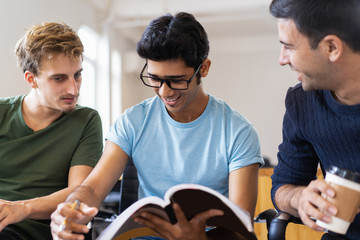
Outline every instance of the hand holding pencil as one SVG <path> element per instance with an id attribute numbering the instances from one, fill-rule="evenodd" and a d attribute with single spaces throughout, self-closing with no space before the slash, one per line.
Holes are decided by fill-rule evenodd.
<path id="1" fill-rule="evenodd" d="M 63 221 L 61 225 L 59 227 L 59 232 L 60 232 L 66 229 L 66 226 L 69 218 L 67 216 Z M 76 200 L 72 203 L 71 208 L 71 210 L 77 209 L 76 210 L 79 208 L 80 202 L 77 200 Z"/>
<path id="2" fill-rule="evenodd" d="M 96 207 L 90 207 L 84 203 L 80 203 L 80 201 L 76 200 L 70 204 L 68 203 L 63 203 L 59 204 L 55 212 L 51 216 L 51 232 L 54 240 L 61 239 L 84 239 L 83 234 L 89 233 L 89 227 L 85 225 L 95 216 L 98 211 Z"/>

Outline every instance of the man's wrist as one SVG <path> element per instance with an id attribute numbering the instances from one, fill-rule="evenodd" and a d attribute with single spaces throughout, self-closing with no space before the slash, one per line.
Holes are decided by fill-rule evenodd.
<path id="1" fill-rule="evenodd" d="M 21 208 L 23 216 L 24 216 L 24 219 L 26 219 L 30 218 L 33 211 L 33 207 L 32 206 L 29 202 L 25 201 L 15 201 L 14 203 L 20 208 Z"/>
<path id="2" fill-rule="evenodd" d="M 298 212 L 299 206 L 299 201 L 303 191 L 304 191 L 305 187 L 297 187 L 293 190 L 293 194 L 292 192 L 289 203 L 290 207 L 297 212 Z"/>
<path id="3" fill-rule="evenodd" d="M 289 184 L 281 186 L 276 192 L 275 195 L 275 201 L 277 206 L 280 210 L 281 211 L 289 214 L 298 217 L 298 212 L 300 201 L 299 203 L 302 192 L 306 188 L 302 186 L 297 186 Z"/>

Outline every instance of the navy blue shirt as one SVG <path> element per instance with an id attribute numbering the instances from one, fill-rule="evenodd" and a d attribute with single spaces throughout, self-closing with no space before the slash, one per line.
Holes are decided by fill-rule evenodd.
<path id="1" fill-rule="evenodd" d="M 277 189 L 284 184 L 307 185 L 316 178 L 316 173 L 319 162 L 325 170 L 332 165 L 342 168 L 360 172 L 360 105 L 344 105 L 337 102 L 330 91 L 324 90 L 320 90 L 305 92 L 300 83 L 294 87 L 288 90 L 285 102 L 286 110 L 283 122 L 283 142 L 279 145 L 278 160 L 278 164 L 275 168 L 272 177 L 272 185 L 271 196 L 275 206 L 274 196 Z M 360 239 L 360 214 L 357 214 L 346 235 L 350 239 Z"/>

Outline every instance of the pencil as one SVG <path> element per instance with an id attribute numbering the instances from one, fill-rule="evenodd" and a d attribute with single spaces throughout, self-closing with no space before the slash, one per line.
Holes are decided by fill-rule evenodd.
<path id="1" fill-rule="evenodd" d="M 63 221 L 61 225 L 59 226 L 59 230 L 60 232 L 64 230 L 65 230 L 68 220 L 68 217 L 66 217 Z M 72 203 L 71 208 L 71 210 L 77 209 L 79 207 L 80 203 L 78 200 L 76 200 Z"/>

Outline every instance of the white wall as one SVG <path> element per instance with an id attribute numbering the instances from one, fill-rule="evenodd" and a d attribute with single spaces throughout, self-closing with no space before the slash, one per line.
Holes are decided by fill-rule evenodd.
<path id="1" fill-rule="evenodd" d="M 276 33 L 272 35 L 261 35 L 246 37 L 239 39 L 233 39 L 224 43 L 223 40 L 213 41 L 215 43 L 211 54 L 212 64 L 209 75 L 203 82 L 206 91 L 224 100 L 230 105 L 246 117 L 255 127 L 259 134 L 263 155 L 271 160 L 272 163 L 276 163 L 277 148 L 282 139 L 282 121 L 285 110 L 284 99 L 288 87 L 295 84 L 295 75 L 290 71 L 288 67 L 281 67 L 278 63 L 278 57 L 280 45 Z M 231 46 L 231 51 L 225 51 L 222 46 Z"/>
<path id="2" fill-rule="evenodd" d="M 1 16 L 0 27 L 1 36 L 0 43 L 0 64 L 2 72 L 0 79 L 0 97 L 17 95 L 27 93 L 30 89 L 24 79 L 21 70 L 17 67 L 15 58 L 13 53 L 15 45 L 18 40 L 23 34 L 25 29 L 34 24 L 53 21 L 58 22 L 64 22 L 75 30 L 85 23 L 97 29 L 97 14 L 82 0 L 1 0 L 0 15 Z"/>

